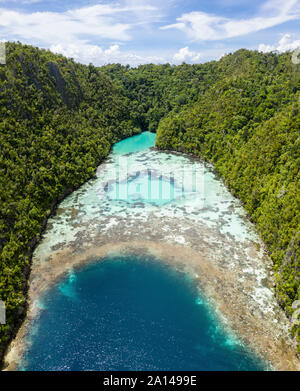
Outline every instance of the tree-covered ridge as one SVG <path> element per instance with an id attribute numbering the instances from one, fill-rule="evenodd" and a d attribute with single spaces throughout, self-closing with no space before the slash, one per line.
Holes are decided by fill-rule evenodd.
<path id="1" fill-rule="evenodd" d="M 172 112 L 159 123 L 157 142 L 158 148 L 175 150 L 193 154 L 212 162 L 234 195 L 241 200 L 250 217 L 256 224 L 258 231 L 273 259 L 276 282 L 276 292 L 279 302 L 290 317 L 293 312 L 292 303 L 300 297 L 300 154 L 300 115 L 299 100 L 300 81 L 299 72 L 291 62 L 289 54 L 276 55 L 240 51 L 231 56 L 227 56 L 219 62 L 221 72 L 224 65 L 224 77 L 205 92 L 196 103 L 186 106 L 178 113 Z M 300 328 L 295 326 L 293 330 L 300 340 Z"/>
<path id="2" fill-rule="evenodd" d="M 57 201 L 94 175 L 95 169 L 108 154 L 113 143 L 138 131 L 130 121 L 129 116 L 127 99 L 121 95 L 109 78 L 93 66 L 84 66 L 51 53 L 28 46 L 9 43 L 7 47 L 7 65 L 0 66 L 0 204 L 0 299 L 5 302 L 7 310 L 7 324 L 0 326 L 0 358 L 6 341 L 10 338 L 13 327 L 18 325 L 26 305 L 26 284 L 32 248 L 39 238 L 40 230 Z"/>
<path id="3" fill-rule="evenodd" d="M 202 95 L 207 88 L 218 80 L 219 74 L 216 72 L 218 63 L 214 61 L 206 64 L 197 64 L 189 65 L 184 63 L 178 66 L 168 64 L 158 65 L 148 64 L 140 66 L 136 68 L 132 68 L 118 64 L 113 64 L 101 67 L 101 70 L 111 77 L 112 80 L 118 84 L 124 96 L 129 99 L 131 118 L 137 126 L 143 130 L 148 130 L 156 132 L 160 120 L 168 114 L 171 110 L 175 111 L 179 111 L 181 107 L 189 103 L 194 102 Z"/>

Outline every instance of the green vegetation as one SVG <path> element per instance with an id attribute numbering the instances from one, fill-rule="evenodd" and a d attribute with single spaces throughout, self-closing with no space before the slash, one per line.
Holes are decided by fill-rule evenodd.
<path id="1" fill-rule="evenodd" d="M 186 103 L 196 102 L 206 89 L 218 80 L 219 76 L 216 71 L 218 62 L 212 62 L 201 65 L 196 64 L 194 65 L 183 64 L 178 66 L 171 66 L 170 64 L 158 65 L 149 64 L 140 66 L 136 68 L 125 67 L 118 64 L 108 65 L 101 68 L 119 87 L 122 92 L 129 100 L 130 104 L 129 109 L 131 113 L 131 118 L 140 129 L 156 132 L 160 121 L 164 117 L 172 110 L 177 113 Z"/>
<path id="2" fill-rule="evenodd" d="M 243 203 L 250 217 L 254 222 L 273 260 L 278 300 L 290 317 L 293 311 L 291 304 L 300 297 L 300 216 L 299 173 L 300 161 L 299 66 L 293 65 L 289 53 L 278 55 L 241 50 L 220 60 L 200 65 L 144 65 L 137 68 L 115 64 L 99 68 L 81 65 L 50 52 L 10 42 L 7 46 L 7 65 L 0 66 L 0 201 L 0 299 L 6 301 L 8 325 L 0 326 L 0 355 L 22 320 L 26 307 L 27 280 L 32 250 L 38 241 L 46 220 L 59 200 L 93 176 L 97 166 L 108 154 L 113 143 L 142 130 L 157 131 L 157 147 L 190 153 L 213 163 L 231 190 Z M 294 326 L 293 331 L 300 341 L 300 326 Z"/>
<path id="3" fill-rule="evenodd" d="M 289 316 L 294 312 L 291 306 L 294 301 L 300 298 L 300 130 L 300 112 L 299 101 L 300 80 L 298 71 L 291 62 L 289 54 L 263 54 L 241 50 L 220 60 L 218 71 L 224 75 L 201 96 L 197 102 L 186 106 L 179 113 L 172 112 L 160 122 L 157 137 L 157 147 L 161 149 L 170 149 L 193 154 L 213 163 L 231 191 L 243 202 L 245 208 L 256 227 L 274 263 L 277 296 L 280 304 Z M 300 343 L 300 326 L 294 326 L 293 332 Z M 300 344 L 297 350 L 300 354 Z"/>
<path id="4" fill-rule="evenodd" d="M 0 67 L 0 203 L 0 299 L 5 302 L 7 310 L 7 324 L 0 326 L 0 356 L 6 343 L 22 320 L 26 306 L 27 278 L 30 266 L 30 256 L 33 248 L 39 238 L 41 230 L 57 201 L 94 175 L 95 169 L 108 154 L 113 143 L 138 131 L 129 120 L 128 105 L 127 99 L 121 95 L 107 76 L 93 66 L 83 66 L 49 52 L 18 44 L 7 44 L 7 65 Z"/>
<path id="5" fill-rule="evenodd" d="M 280 304 L 290 318 L 294 310 L 291 306 L 294 300 L 300 299 L 300 164 L 300 67 L 292 63 L 290 53 L 279 54 L 269 53 L 265 54 L 241 49 L 235 53 L 224 57 L 219 62 L 215 61 L 201 65 L 144 65 L 134 69 L 117 65 L 110 65 L 102 68 L 122 89 L 124 95 L 130 99 L 131 118 L 139 128 L 153 130 L 158 129 L 156 146 L 161 149 L 174 150 L 195 155 L 213 163 L 233 194 L 242 201 L 249 216 L 256 226 L 274 263 L 277 296 Z M 292 330 L 300 343 L 300 327 L 295 326 Z"/>

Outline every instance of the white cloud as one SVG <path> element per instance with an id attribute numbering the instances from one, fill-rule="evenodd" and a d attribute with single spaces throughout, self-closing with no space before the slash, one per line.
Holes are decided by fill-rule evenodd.
<path id="1" fill-rule="evenodd" d="M 38 41 L 47 44 L 59 44 L 62 40 L 65 42 L 77 42 L 83 34 L 87 37 L 98 37 L 119 40 L 128 40 L 130 37 L 127 31 L 131 28 L 130 24 L 116 22 L 107 14 L 107 10 L 103 10 L 103 13 L 99 12 L 94 15 L 88 14 L 87 10 L 68 11 L 64 13 L 46 12 L 37 12 L 30 14 L 2 9 L 0 9 L 0 26 L 3 32 L 8 36 L 14 36 L 19 37 L 23 40 L 29 40 Z"/>
<path id="2" fill-rule="evenodd" d="M 295 20 L 300 18 L 299 0 L 287 0 L 283 1 L 275 0 L 264 3 L 260 10 L 260 15 L 247 19 L 236 19 L 219 16 L 202 12 L 194 12 L 186 13 L 176 19 L 178 23 L 164 26 L 160 29 L 177 29 L 183 31 L 191 40 L 221 40 L 225 38 L 231 38 L 251 33 L 278 25 L 288 21 Z"/>
<path id="3" fill-rule="evenodd" d="M 149 24 L 155 22 L 160 21 L 163 16 L 164 16 L 163 9 L 168 9 L 168 4 L 171 0 L 164 0 L 163 2 L 160 0 L 123 0 L 126 7 L 131 10 L 134 15 L 135 23 L 140 25 L 141 24 Z"/>
<path id="4" fill-rule="evenodd" d="M 281 39 L 280 39 L 276 45 L 272 45 L 260 44 L 258 50 L 262 52 L 266 52 L 275 51 L 282 52 L 290 50 L 294 50 L 298 48 L 300 48 L 300 40 L 294 39 L 293 39 L 291 34 L 284 34 Z"/>
<path id="5" fill-rule="evenodd" d="M 106 48 L 95 45 L 90 45 L 85 43 L 81 44 L 71 44 L 67 45 L 61 44 L 51 46 L 50 50 L 55 53 L 63 54 L 64 56 L 74 58 L 75 60 L 85 64 L 93 63 L 95 65 L 99 66 L 111 63 L 120 63 L 124 65 L 138 66 L 138 65 L 147 63 L 162 64 L 166 63 L 177 64 L 184 62 L 191 63 L 197 63 L 207 61 L 214 59 L 220 59 L 224 54 L 224 48 L 217 49 L 213 48 L 206 49 L 199 52 L 190 50 L 188 46 L 180 49 L 176 53 L 161 51 L 159 52 L 155 51 L 155 54 L 147 52 L 143 53 L 125 50 L 119 45 L 115 44 L 111 45 Z M 227 52 L 232 52 L 235 50 L 230 47 Z"/>
<path id="6" fill-rule="evenodd" d="M 102 49 L 99 45 L 79 44 L 73 44 L 65 45 L 59 44 L 57 45 L 52 45 L 49 49 L 53 52 L 62 54 L 67 57 L 71 57 L 78 61 L 86 64 L 91 63 L 98 66 L 107 64 L 112 63 L 120 63 L 124 65 L 130 64 L 132 66 L 136 66 L 141 64 L 150 63 L 165 63 L 166 59 L 162 57 L 156 56 L 142 56 L 137 54 L 133 52 L 124 51 L 120 50 L 119 45 L 112 45 L 106 49 Z"/>
<path id="7" fill-rule="evenodd" d="M 0 23 L 1 35 L 7 38 L 14 37 L 31 42 L 38 42 L 48 46 L 60 44 L 62 41 L 67 44 L 76 43 L 90 42 L 95 39 L 108 39 L 118 41 L 125 41 L 131 39 L 130 31 L 134 25 L 142 22 L 137 20 L 137 13 L 142 13 L 145 17 L 145 23 L 150 20 L 147 16 L 156 14 L 156 7 L 145 3 L 135 4 L 136 3 L 122 5 L 118 3 L 112 3 L 110 4 L 101 4 L 69 10 L 65 12 L 38 12 L 28 13 L 0 8 Z"/>
<path id="8" fill-rule="evenodd" d="M 146 62 L 161 62 L 162 58 L 148 55 L 143 57 L 133 52 L 127 52 L 121 51 L 118 45 L 112 44 L 131 40 L 135 26 L 147 27 L 161 18 L 159 7 L 159 0 L 153 0 L 150 5 L 150 0 L 123 0 L 118 2 L 113 1 L 108 4 L 100 3 L 93 5 L 70 9 L 64 12 L 29 12 L 5 9 L 0 7 L 0 39 L 11 40 L 16 40 L 48 48 L 53 51 L 61 53 L 78 61 L 85 63 L 91 62 L 99 65 L 110 62 L 117 62 L 135 65 Z M 38 0 L 17 0 L 21 2 L 32 2 Z M 104 49 L 105 42 L 109 47 Z"/>
<path id="9" fill-rule="evenodd" d="M 200 59 L 201 55 L 202 54 L 192 51 L 189 50 L 189 47 L 183 47 L 185 48 L 181 48 L 178 52 L 174 54 L 173 59 L 175 63 L 188 62 L 196 62 Z"/>

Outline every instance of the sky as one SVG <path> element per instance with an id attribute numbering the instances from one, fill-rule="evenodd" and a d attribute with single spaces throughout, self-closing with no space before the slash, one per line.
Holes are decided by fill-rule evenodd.
<path id="1" fill-rule="evenodd" d="M 200 63 L 221 58 L 225 54 L 231 53 L 241 48 L 263 51 L 279 51 L 294 50 L 300 47 L 300 0 L 115 0 L 0 0 L 0 41 L 17 41 L 49 49 L 56 53 L 61 53 L 82 63 L 100 65 L 111 63 L 127 64 L 134 66 L 144 63 Z"/>

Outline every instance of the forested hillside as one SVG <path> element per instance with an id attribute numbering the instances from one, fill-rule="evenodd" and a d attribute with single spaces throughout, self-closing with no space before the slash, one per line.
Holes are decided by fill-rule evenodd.
<path id="1" fill-rule="evenodd" d="M 290 54 L 261 53 L 241 50 L 218 61 L 197 65 L 144 65 L 137 68 L 115 64 L 99 68 L 77 64 L 72 60 L 33 47 L 10 43 L 7 47 L 7 64 L 0 66 L 0 202 L 0 299 L 6 301 L 8 319 L 7 326 L 0 326 L 0 358 L 5 346 L 22 320 L 26 306 L 26 283 L 32 250 L 37 241 L 48 217 L 60 199 L 94 175 L 95 168 L 108 154 L 112 143 L 143 130 L 157 131 L 157 147 L 190 153 L 213 163 L 231 190 L 243 203 L 250 217 L 254 222 L 274 262 L 277 298 L 289 317 L 292 313 L 291 303 L 300 297 L 299 287 L 300 281 L 300 220 L 299 171 L 300 163 L 299 66 L 292 64 Z M 300 328 L 293 327 L 300 341 Z"/>
<path id="2" fill-rule="evenodd" d="M 161 149 L 169 149 L 193 154 L 213 163 L 234 195 L 240 199 L 262 238 L 273 260 L 276 282 L 276 292 L 279 302 L 289 316 L 294 312 L 291 306 L 294 301 L 300 299 L 300 123 L 299 93 L 300 87 L 299 70 L 291 63 L 290 54 L 274 55 L 241 50 L 220 60 L 218 70 L 224 75 L 194 103 L 185 107 L 179 112 L 173 111 L 159 123 L 157 139 L 157 147 Z M 300 343 L 300 326 L 293 329 Z"/>
<path id="3" fill-rule="evenodd" d="M 113 143 L 138 131 L 129 120 L 128 105 L 127 99 L 121 95 L 109 78 L 93 66 L 84 66 L 51 53 L 28 46 L 9 43 L 7 47 L 7 64 L 0 67 L 0 204 L 0 299 L 5 302 L 7 310 L 7 324 L 0 326 L 0 357 L 6 342 L 11 336 L 12 330 L 18 327 L 23 316 L 26 305 L 26 293 L 31 251 L 39 237 L 41 229 L 57 201 L 94 175 L 95 169 L 108 154 Z"/>
<path id="4" fill-rule="evenodd" d="M 130 104 L 129 109 L 131 113 L 131 118 L 140 129 L 156 132 L 161 119 L 171 111 L 177 112 L 185 105 L 192 102 L 196 102 L 199 96 L 203 95 L 204 91 L 219 80 L 221 74 L 217 72 L 218 66 L 218 62 L 214 61 L 209 63 L 189 65 L 184 63 L 178 66 L 168 64 L 158 65 L 148 64 L 142 65 L 137 68 L 124 67 L 119 64 L 108 65 L 101 68 L 119 87 L 122 92 L 129 100 Z"/>
<path id="5" fill-rule="evenodd" d="M 300 67 L 291 62 L 291 53 L 280 54 L 270 53 L 265 54 L 241 49 L 233 54 L 225 56 L 221 60 L 199 65 L 183 64 L 179 66 L 163 65 L 144 65 L 134 69 L 117 65 L 109 65 L 102 68 L 120 87 L 124 95 L 130 99 L 131 117 L 137 126 L 143 129 L 157 130 L 157 147 L 161 149 L 174 150 L 195 155 L 213 163 L 233 194 L 242 201 L 249 216 L 256 226 L 273 260 L 276 282 L 276 291 L 279 302 L 289 316 L 293 314 L 292 303 L 300 297 L 300 151 L 300 115 L 299 111 L 300 89 Z M 293 332 L 297 335 L 300 343 L 300 327 L 294 327 Z"/>

